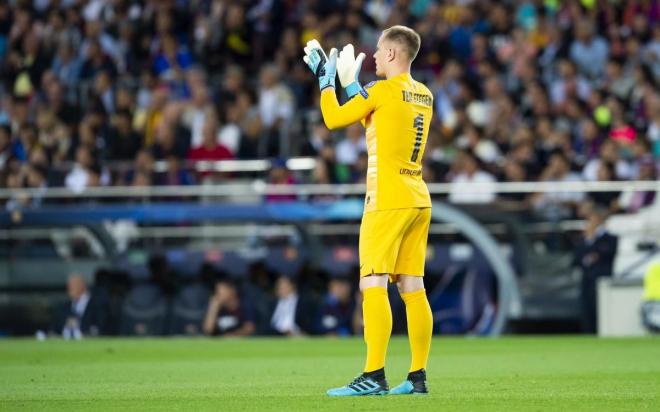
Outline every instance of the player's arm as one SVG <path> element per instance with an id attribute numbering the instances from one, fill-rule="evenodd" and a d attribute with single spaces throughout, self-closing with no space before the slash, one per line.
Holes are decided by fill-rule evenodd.
<path id="1" fill-rule="evenodd" d="M 351 99 L 345 104 L 340 106 L 336 97 L 334 88 L 329 88 L 322 91 L 320 102 L 321 110 L 325 124 L 330 129 L 334 129 L 344 127 L 363 119 L 376 108 L 377 100 L 377 95 L 376 90 L 369 92 L 365 90 Z"/>
<path id="2" fill-rule="evenodd" d="M 370 93 L 360 87 L 352 87 L 347 89 L 355 92 L 354 96 L 348 93 L 352 100 L 340 107 L 335 94 L 335 79 L 337 71 L 337 50 L 333 48 L 327 56 L 317 40 L 310 40 L 304 49 L 305 54 L 303 60 L 318 79 L 321 95 L 321 109 L 326 126 L 331 129 L 343 127 L 362 119 L 375 109 L 377 100 L 375 89 Z M 348 81 L 357 83 L 357 78 L 364 54 L 357 61 L 343 60 L 354 69 L 346 70 Z"/>

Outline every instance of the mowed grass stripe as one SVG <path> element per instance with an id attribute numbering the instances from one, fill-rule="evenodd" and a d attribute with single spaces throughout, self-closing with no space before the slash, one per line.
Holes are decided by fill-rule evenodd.
<path id="1" fill-rule="evenodd" d="M 429 369 L 430 397 L 394 397 L 331 399 L 324 395 L 326 388 L 343 385 L 360 372 L 363 362 L 364 345 L 361 339 L 316 338 L 312 339 L 90 339 L 78 342 L 19 340 L 0 340 L 0 410 L 318 410 L 521 410 L 660 410 L 660 339 L 600 339 L 584 337 L 507 337 L 499 339 L 440 338 L 434 340 Z M 387 373 L 391 385 L 397 385 L 405 376 L 409 364 L 408 341 L 398 336 L 390 343 Z"/>

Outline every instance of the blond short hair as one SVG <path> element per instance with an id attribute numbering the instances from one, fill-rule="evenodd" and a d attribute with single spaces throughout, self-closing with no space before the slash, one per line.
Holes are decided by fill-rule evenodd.
<path id="1" fill-rule="evenodd" d="M 411 61 L 415 59 L 420 48 L 421 43 L 421 39 L 418 33 L 412 29 L 408 27 L 400 25 L 395 25 L 383 31 L 383 38 L 389 41 L 395 42 L 401 45 Z"/>

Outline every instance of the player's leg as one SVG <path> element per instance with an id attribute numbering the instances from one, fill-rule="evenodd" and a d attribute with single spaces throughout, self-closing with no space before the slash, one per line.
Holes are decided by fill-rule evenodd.
<path id="1" fill-rule="evenodd" d="M 387 291 L 388 275 L 380 274 L 373 274 L 360 278 L 360 289 L 363 294 L 364 339 L 367 347 L 367 358 L 363 372 L 350 383 L 345 386 L 328 390 L 327 395 L 333 396 L 386 395 L 389 389 L 384 370 L 386 353 L 392 328 L 392 316 Z"/>
<path id="2" fill-rule="evenodd" d="M 412 360 L 407 378 L 402 383 L 391 390 L 389 394 L 424 394 L 428 393 L 426 382 L 426 368 L 431 344 L 433 324 L 432 314 L 424 286 L 422 277 L 415 276 L 399 275 L 397 279 L 397 285 L 405 303 L 410 347 Z"/>
<path id="3" fill-rule="evenodd" d="M 430 209 L 421 209 L 417 218 L 403 237 L 395 270 L 397 286 L 405 304 L 409 339 L 412 358 L 408 376 L 404 382 L 390 391 L 391 394 L 421 394 L 428 393 L 426 385 L 426 368 L 431 344 L 433 324 L 432 314 L 424 286 L 423 278 L 428 234 L 428 229 L 430 222 Z"/>
<path id="4" fill-rule="evenodd" d="M 360 289 L 363 295 L 364 338 L 367 348 L 367 357 L 363 373 L 352 382 L 344 387 L 328 390 L 328 396 L 348 396 L 378 394 L 386 394 L 389 388 L 386 381 L 384 368 L 386 354 L 392 328 L 392 315 L 387 292 L 389 274 L 393 271 L 403 231 L 410 224 L 397 218 L 397 211 L 381 211 L 364 214 L 360 231 Z"/>
<path id="5" fill-rule="evenodd" d="M 387 291 L 388 279 L 388 274 L 374 274 L 360 278 L 360 289 L 363 295 L 364 338 L 367 348 L 367 354 L 364 369 L 364 373 L 372 373 L 381 371 L 384 378 L 384 372 L 386 353 L 392 329 L 392 314 Z"/>

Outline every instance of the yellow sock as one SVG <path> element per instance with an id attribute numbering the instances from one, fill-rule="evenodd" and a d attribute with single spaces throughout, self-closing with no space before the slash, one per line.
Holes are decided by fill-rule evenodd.
<path id="1" fill-rule="evenodd" d="M 430 349 L 433 326 L 433 318 L 429 303 L 424 288 L 418 291 L 407 293 L 400 293 L 406 305 L 407 325 L 412 358 L 410 372 L 417 371 L 426 367 Z"/>
<path id="2" fill-rule="evenodd" d="M 367 357 L 364 372 L 369 372 L 380 369 L 384 367 L 387 348 L 392 329 L 392 315 L 386 287 L 372 287 L 363 291 L 363 298 L 364 339 L 367 346 Z"/>

